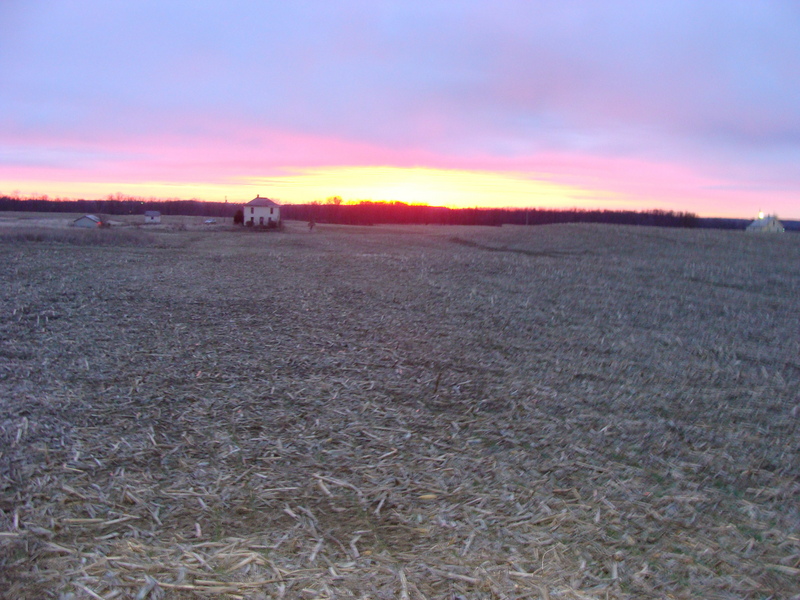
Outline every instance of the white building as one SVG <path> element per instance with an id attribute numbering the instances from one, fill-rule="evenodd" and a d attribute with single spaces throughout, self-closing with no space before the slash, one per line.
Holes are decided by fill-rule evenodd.
<path id="1" fill-rule="evenodd" d="M 157 224 L 161 222 L 161 213 L 158 211 L 145 211 L 144 216 L 145 220 L 145 224 Z"/>
<path id="2" fill-rule="evenodd" d="M 256 198 L 247 203 L 243 207 L 244 225 L 250 226 L 277 227 L 280 223 L 280 205 L 270 199 L 257 196 Z"/>
<path id="3" fill-rule="evenodd" d="M 746 231 L 752 233 L 785 233 L 785 228 L 775 215 L 765 215 L 761 212 L 758 218 L 749 225 L 747 226 Z"/>

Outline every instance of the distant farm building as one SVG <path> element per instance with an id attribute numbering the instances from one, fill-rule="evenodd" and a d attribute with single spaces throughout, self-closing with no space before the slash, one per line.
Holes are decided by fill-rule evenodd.
<path id="1" fill-rule="evenodd" d="M 243 207 L 244 225 L 250 226 L 273 227 L 277 227 L 280 223 L 280 205 L 270 199 L 257 196 L 256 198 L 247 203 Z"/>
<path id="2" fill-rule="evenodd" d="M 777 216 L 771 215 L 763 215 L 763 212 L 757 219 L 747 226 L 746 231 L 752 233 L 784 233 L 785 229 L 782 223 L 778 220 Z"/>
<path id="3" fill-rule="evenodd" d="M 161 213 L 158 211 L 145 211 L 144 215 L 145 219 L 145 224 L 157 224 L 161 222 Z"/>
<path id="4" fill-rule="evenodd" d="M 73 221 L 72 226 L 76 227 L 87 228 L 94 228 L 102 226 L 102 220 L 98 217 L 91 214 L 87 214 Z"/>

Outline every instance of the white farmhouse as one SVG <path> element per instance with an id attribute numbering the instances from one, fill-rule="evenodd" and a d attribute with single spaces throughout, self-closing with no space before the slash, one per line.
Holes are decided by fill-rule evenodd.
<path id="1" fill-rule="evenodd" d="M 785 233 L 785 228 L 775 215 L 765 215 L 761 212 L 758 218 L 749 225 L 747 226 L 746 231 L 752 233 Z"/>
<path id="2" fill-rule="evenodd" d="M 270 199 L 257 196 L 256 198 L 247 203 L 243 207 L 244 225 L 250 226 L 277 227 L 280 223 L 280 205 Z"/>

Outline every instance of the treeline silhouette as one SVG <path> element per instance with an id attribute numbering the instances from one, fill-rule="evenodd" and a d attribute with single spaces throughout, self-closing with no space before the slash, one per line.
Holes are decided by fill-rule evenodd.
<path id="1" fill-rule="evenodd" d="M 508 208 L 450 208 L 392 202 L 361 201 L 355 204 L 344 204 L 337 196 L 324 203 L 286 204 L 281 206 L 282 219 L 354 225 L 404 224 L 459 225 L 478 225 L 499 226 L 504 224 L 535 225 L 584 222 L 671 227 L 703 227 L 705 221 L 692 213 L 657 210 L 635 211 L 572 209 Z M 107 215 L 123 215 L 142 214 L 146 211 L 156 210 L 165 215 L 175 215 L 213 217 L 233 217 L 243 204 L 191 200 L 140 198 L 117 195 L 101 200 L 72 200 L 41 198 L 23 199 L 8 196 L 0 197 L 0 210 L 11 211 L 88 213 Z"/>
<path id="2" fill-rule="evenodd" d="M 281 207 L 283 219 L 354 225 L 405 224 L 468 225 L 500 226 L 504 224 L 533 225 L 585 222 L 673 227 L 699 227 L 699 218 L 694 214 L 659 210 L 641 211 L 588 210 L 580 209 L 496 208 L 449 208 L 424 205 L 411 205 L 400 202 L 383 202 L 363 201 L 356 204 L 342 204 L 334 202 L 285 205 Z"/>
<path id="3" fill-rule="evenodd" d="M 205 202 L 197 200 L 163 199 L 152 198 L 148 199 L 118 195 L 101 200 L 32 198 L 24 199 L 6 196 L 0 197 L 0 211 L 17 211 L 67 213 L 86 213 L 102 215 L 129 215 L 144 214 L 144 211 L 159 211 L 162 215 L 216 217 L 232 217 L 241 204 L 236 203 L 214 202 Z"/>

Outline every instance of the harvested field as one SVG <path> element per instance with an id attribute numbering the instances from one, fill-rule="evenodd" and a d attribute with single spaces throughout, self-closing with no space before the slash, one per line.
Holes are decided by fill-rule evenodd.
<path id="1" fill-rule="evenodd" d="M 311 234 L 298 222 L 282 233 L 170 231 L 125 234 L 119 244 L 0 235 L 0 303 L 0 591 L 3 598 L 235 598 L 568 599 L 607 598 L 800 598 L 800 236 L 589 225 L 483 228 L 318 226 Z"/>

